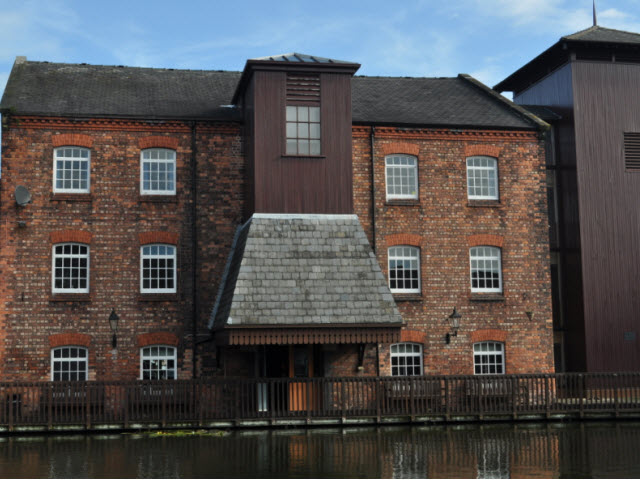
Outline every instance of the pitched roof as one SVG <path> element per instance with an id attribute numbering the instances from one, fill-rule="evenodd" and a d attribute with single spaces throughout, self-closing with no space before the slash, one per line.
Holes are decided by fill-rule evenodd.
<path id="1" fill-rule="evenodd" d="M 350 64 L 354 62 L 345 61 L 310 55 L 293 52 L 292 53 L 280 54 L 281 55 L 268 56 L 250 59 L 250 60 L 265 61 L 292 62 L 293 63 L 313 63 Z"/>
<path id="2" fill-rule="evenodd" d="M 242 120 L 242 110 L 230 106 L 236 86 L 241 76 L 241 72 L 161 69 L 22 61 L 16 61 L 0 104 L 0 109 L 22 114 L 66 116 L 136 117 L 154 119 L 179 119 Z M 368 124 L 418 125 L 459 127 L 514 128 L 534 129 L 538 126 L 511 106 L 507 100 L 488 93 L 464 76 L 450 78 L 372 77 L 354 77 L 352 84 L 353 122 Z"/>
<path id="3" fill-rule="evenodd" d="M 219 328 L 227 325 L 240 326 L 267 326 L 288 325 L 311 326 L 326 324 L 343 324 L 347 326 L 401 324 L 402 320 L 379 265 L 356 215 L 316 215 L 254 214 L 251 220 L 239 229 L 234 242 L 234 248 L 229 257 L 223 281 L 210 319 L 209 328 Z"/>
<path id="4" fill-rule="evenodd" d="M 616 60 L 624 59 L 636 63 L 640 58 L 640 34 L 632 32 L 611 29 L 599 26 L 593 26 L 584 30 L 562 37 L 553 45 L 493 87 L 498 92 L 506 91 L 521 92 L 557 68 L 567 63 L 570 59 L 570 55 L 577 52 L 580 59 L 580 53 L 585 53 L 589 58 L 589 52 L 600 51 L 599 53 L 610 51 L 616 53 Z"/>
<path id="5" fill-rule="evenodd" d="M 451 78 L 374 77 L 354 77 L 352 84 L 352 117 L 354 123 L 405 124 L 443 126 L 469 126 L 509 128 L 533 128 L 534 124 L 516 112 L 508 103 L 507 98 L 499 98 L 482 90 L 463 76 Z"/>
<path id="6" fill-rule="evenodd" d="M 230 103 L 235 86 L 240 76 L 240 72 L 183 70 L 38 62 L 15 63 L 0 103 L 1 109 L 10 109 L 16 113 L 50 115 L 164 118 L 182 118 L 228 120 L 241 119 L 240 109 L 224 107 Z"/>
<path id="7" fill-rule="evenodd" d="M 640 34 L 636 33 L 606 28 L 596 25 L 570 35 L 561 37 L 561 40 L 588 42 L 620 43 L 640 45 Z"/>

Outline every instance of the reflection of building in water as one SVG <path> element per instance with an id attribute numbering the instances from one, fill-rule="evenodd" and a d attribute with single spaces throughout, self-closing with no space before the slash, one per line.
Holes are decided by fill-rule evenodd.
<path id="1" fill-rule="evenodd" d="M 510 478 L 509 445 L 509 440 L 502 438 L 487 438 L 476 445 L 477 451 L 477 479 Z"/>

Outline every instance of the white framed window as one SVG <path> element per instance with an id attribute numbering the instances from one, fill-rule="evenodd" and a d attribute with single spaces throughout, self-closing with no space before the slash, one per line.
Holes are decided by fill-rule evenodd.
<path id="1" fill-rule="evenodd" d="M 177 378 L 177 356 L 175 347 L 162 345 L 153 345 L 141 348 L 140 355 L 140 378 L 143 380 L 162 380 L 167 379 L 172 380 Z"/>
<path id="2" fill-rule="evenodd" d="M 467 177 L 468 199 L 473 200 L 498 200 L 499 198 L 497 159 L 485 156 L 476 156 L 467 158 Z"/>
<path id="3" fill-rule="evenodd" d="M 90 150 L 86 148 L 69 146 L 54 148 L 54 166 L 53 191 L 57 193 L 90 193 Z"/>
<path id="4" fill-rule="evenodd" d="M 84 244 L 74 243 L 53 244 L 52 263 L 52 293 L 89 293 L 89 246 Z"/>
<path id="5" fill-rule="evenodd" d="M 470 249 L 470 265 L 471 287 L 471 292 L 490 293 L 498 293 L 502 292 L 501 257 L 501 249 L 497 247 L 485 246 L 477 246 Z"/>
<path id="6" fill-rule="evenodd" d="M 505 374 L 504 348 L 504 344 L 500 342 L 481 342 L 473 344 L 474 360 L 474 374 L 478 375 Z"/>
<path id="7" fill-rule="evenodd" d="M 286 155 L 321 155 L 321 150 L 320 109 L 320 107 L 312 106 L 286 106 Z"/>
<path id="8" fill-rule="evenodd" d="M 395 246 L 388 249 L 389 285 L 390 290 L 395 293 L 420 293 L 420 249 L 410 246 Z"/>
<path id="9" fill-rule="evenodd" d="M 176 265 L 176 247 L 171 245 L 157 244 L 145 245 L 141 247 L 141 261 L 140 288 L 142 293 L 175 293 L 177 272 Z"/>
<path id="10" fill-rule="evenodd" d="M 396 344 L 392 344 L 390 349 L 391 361 L 391 376 L 409 376 L 422 375 L 423 371 L 423 364 L 422 345 L 414 343 L 400 343 Z"/>
<path id="11" fill-rule="evenodd" d="M 86 381 L 88 377 L 88 349 L 84 347 L 74 346 L 55 347 L 51 351 L 51 381 Z"/>
<path id="12" fill-rule="evenodd" d="M 386 190 L 386 194 L 387 200 L 396 199 L 418 199 L 417 163 L 417 157 L 406 155 L 390 155 L 385 158 Z"/>
<path id="13" fill-rule="evenodd" d="M 140 184 L 140 190 L 142 195 L 175 195 L 176 191 L 176 151 L 162 148 L 143 149 L 141 153 Z"/>

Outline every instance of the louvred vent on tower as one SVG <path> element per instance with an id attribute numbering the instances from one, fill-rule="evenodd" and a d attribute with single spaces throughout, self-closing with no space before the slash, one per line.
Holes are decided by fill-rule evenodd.
<path id="1" fill-rule="evenodd" d="M 320 80 L 319 75 L 294 73 L 287 73 L 286 92 L 286 98 L 287 102 L 320 103 Z"/>
<path id="2" fill-rule="evenodd" d="M 624 133 L 624 152 L 625 168 L 628 170 L 640 170 L 640 133 Z"/>

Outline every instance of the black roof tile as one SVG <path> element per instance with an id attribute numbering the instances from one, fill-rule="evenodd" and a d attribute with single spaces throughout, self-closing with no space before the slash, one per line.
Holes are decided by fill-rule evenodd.
<path id="1" fill-rule="evenodd" d="M 68 116 L 136 117 L 154 119 L 181 119 L 242 120 L 240 108 L 229 107 L 241 72 L 182 70 L 22 61 L 15 64 L 10 76 L 0 105 L 0 109 L 22 114 Z M 353 77 L 352 89 L 353 122 L 364 124 L 376 124 L 514 128 L 536 129 L 536 123 L 524 117 L 505 101 L 480 89 L 466 78 L 461 76 L 450 78 L 370 77 Z"/>

